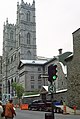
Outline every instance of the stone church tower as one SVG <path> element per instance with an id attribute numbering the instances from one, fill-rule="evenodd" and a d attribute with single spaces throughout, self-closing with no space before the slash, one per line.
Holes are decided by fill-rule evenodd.
<path id="1" fill-rule="evenodd" d="M 32 5 L 26 3 L 25 4 L 23 0 L 21 0 L 21 4 L 17 3 L 17 18 L 15 26 L 14 24 L 10 24 L 9 25 L 8 20 L 7 18 L 6 23 L 4 23 L 3 35 L 3 51 L 2 62 L 3 60 L 2 64 L 3 84 L 3 93 L 10 93 L 11 91 L 12 95 L 14 93 L 11 85 L 13 81 L 18 82 L 19 80 L 19 73 L 17 69 L 17 68 L 19 64 L 19 62 L 21 59 L 30 60 L 36 59 L 36 31 L 35 14 L 35 1 L 33 0 L 33 1 Z"/>
<path id="2" fill-rule="evenodd" d="M 32 5 L 29 4 L 29 6 L 26 2 L 26 5 L 23 1 L 23 0 L 21 1 L 21 5 L 20 6 L 18 2 L 17 7 L 17 16 L 16 31 L 16 45 L 18 52 L 19 58 L 22 59 L 28 60 L 35 59 L 36 59 L 36 30 L 35 15 L 35 4 L 34 0 Z"/>

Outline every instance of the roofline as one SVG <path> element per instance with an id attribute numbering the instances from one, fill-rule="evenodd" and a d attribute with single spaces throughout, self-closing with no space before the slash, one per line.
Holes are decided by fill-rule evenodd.
<path id="1" fill-rule="evenodd" d="M 35 95 L 31 94 L 33 95 L 26 95 L 22 96 L 22 98 L 26 98 L 33 97 L 39 97 L 41 95 L 39 94 L 33 94 Z"/>
<path id="2" fill-rule="evenodd" d="M 67 62 L 71 59 L 73 58 L 73 53 L 71 56 L 66 58 L 65 61 Z"/>
<path id="3" fill-rule="evenodd" d="M 26 65 L 29 66 L 29 65 L 34 66 L 44 66 L 44 64 L 38 64 L 26 63 L 27 64 L 23 64 L 19 67 L 18 65 L 18 69 L 20 69 L 24 66 Z"/>
<path id="4" fill-rule="evenodd" d="M 45 65 L 53 61 L 58 59 L 56 56 L 55 57 L 44 63 L 43 65 Z"/>
<path id="5" fill-rule="evenodd" d="M 77 30 L 72 33 L 73 34 L 79 30 L 80 30 L 80 28 L 77 29 Z"/>

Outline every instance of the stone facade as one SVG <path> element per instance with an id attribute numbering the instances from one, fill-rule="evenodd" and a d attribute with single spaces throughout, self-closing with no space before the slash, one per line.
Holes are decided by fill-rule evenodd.
<path id="1" fill-rule="evenodd" d="M 33 1 L 32 5 L 23 2 L 25 1 L 21 0 L 21 4 L 17 3 L 17 17 L 16 24 L 9 24 L 7 18 L 5 25 L 4 23 L 3 38 L 3 47 L 2 66 L 2 90 L 3 88 L 2 93 L 9 93 L 13 95 L 15 95 L 15 92 L 12 87 L 12 83 L 15 82 L 19 83 L 18 82 L 22 84 L 25 90 L 25 92 L 30 91 L 39 91 L 42 86 L 44 85 L 48 85 L 48 78 L 40 78 L 40 74 L 48 74 L 48 66 L 51 64 L 57 64 L 58 73 L 58 77 L 56 81 L 55 80 L 56 90 L 67 88 L 67 86 L 65 74 L 63 71 L 63 70 L 61 63 L 60 64 L 61 60 L 64 66 L 67 65 L 62 61 L 70 54 L 65 53 L 63 54 L 59 54 L 59 56 L 51 58 L 52 59 L 46 58 L 41 58 L 37 56 L 36 51 L 37 53 L 36 42 L 36 32 L 35 7 L 35 1 L 33 0 Z M 61 59 L 62 56 L 63 57 L 63 56 L 65 57 Z M 60 61 L 59 60 L 60 57 Z M 37 65 L 36 63 L 37 61 Z M 66 54 L 68 55 L 65 55 Z"/>
<path id="2" fill-rule="evenodd" d="M 43 86 L 47 86 L 48 84 L 48 77 L 43 78 L 45 77 L 40 78 L 40 74 L 44 74 L 48 75 L 48 66 L 52 64 L 57 64 L 57 74 L 58 76 L 56 81 L 55 82 L 56 91 L 60 90 L 67 89 L 67 78 L 65 77 L 65 73 L 64 73 L 62 68 L 61 63 L 60 63 L 58 58 L 53 58 L 48 61 L 46 59 L 45 61 L 41 60 L 43 61 L 39 60 L 29 60 L 31 61 L 24 60 L 20 61 L 20 64 L 18 68 L 19 68 L 19 79 L 20 83 L 22 83 L 25 88 L 25 91 L 35 91 L 35 90 L 39 91 L 42 87 Z"/>
<path id="3" fill-rule="evenodd" d="M 67 77 L 68 75 L 67 80 L 67 84 L 68 82 L 67 89 L 68 89 L 67 94 L 67 101 L 69 102 L 67 102 L 70 107 L 73 107 L 75 104 L 79 110 L 80 108 L 80 29 L 79 29 L 77 30 L 73 33 L 73 55 L 72 55 L 66 59 L 67 65 Z"/>
<path id="4" fill-rule="evenodd" d="M 26 59 L 24 60 L 28 59 L 26 60 L 36 59 L 36 31 L 35 14 L 35 2 L 33 1 L 32 5 L 28 4 L 23 2 L 23 0 L 21 0 L 21 4 L 17 3 L 17 18 L 15 26 L 14 24 L 10 24 L 8 23 L 8 19 L 6 20 L 6 24 L 4 24 L 3 37 L 3 48 L 2 65 L 2 70 L 3 84 L 2 88 L 4 93 L 9 93 L 13 94 L 14 93 L 11 85 L 13 81 L 18 82 L 19 82 L 19 75 L 18 66 L 21 59 Z"/>
<path id="5" fill-rule="evenodd" d="M 2 97 L 2 56 L 0 56 L 0 101 Z"/>
<path id="6" fill-rule="evenodd" d="M 63 93 L 56 94 L 55 97 L 58 100 L 62 99 L 64 101 L 71 107 L 74 105 L 76 105 L 79 110 L 80 108 L 80 63 L 80 29 L 76 30 L 73 34 L 73 55 L 71 55 L 71 52 L 67 52 L 62 54 L 61 55 L 62 51 L 61 49 L 59 50 L 60 52 L 59 56 L 55 57 L 51 58 L 53 59 L 45 58 L 41 58 L 37 56 L 36 36 L 36 29 L 35 10 L 35 1 L 33 0 L 33 1 L 32 5 L 23 2 L 25 1 L 21 0 L 21 4 L 17 3 L 17 17 L 16 24 L 9 24 L 7 19 L 5 24 L 4 22 L 3 37 L 3 54 L 1 58 L 0 56 L 0 86 L 2 80 L 2 93 L 9 93 L 13 95 L 15 94 L 15 93 L 11 85 L 14 82 L 21 83 L 25 89 L 25 92 L 30 91 L 39 91 L 42 86 L 44 85 L 48 85 L 48 78 L 40 78 L 40 74 L 48 74 L 48 66 L 51 64 L 57 64 L 57 68 L 58 72 L 57 73 L 58 77 L 56 81 L 55 82 L 56 89 L 57 91 L 60 90 L 67 89 L 67 91 Z M 66 65 L 67 67 L 67 72 L 65 73 L 63 69 Z M 39 62 L 36 64 L 37 60 Z M 65 61 L 63 60 L 66 59 Z"/>

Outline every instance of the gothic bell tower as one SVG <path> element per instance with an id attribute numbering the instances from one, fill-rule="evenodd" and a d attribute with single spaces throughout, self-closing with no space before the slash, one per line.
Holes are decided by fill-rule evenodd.
<path id="1" fill-rule="evenodd" d="M 21 0 L 21 2 L 20 6 L 18 2 L 17 5 L 17 14 L 16 29 L 16 47 L 18 52 L 19 60 L 21 59 L 26 60 L 36 59 L 36 30 L 35 15 L 35 1 L 33 0 L 32 6 L 29 2 L 29 5 L 28 3 L 24 3 L 24 2 L 25 1 Z"/>

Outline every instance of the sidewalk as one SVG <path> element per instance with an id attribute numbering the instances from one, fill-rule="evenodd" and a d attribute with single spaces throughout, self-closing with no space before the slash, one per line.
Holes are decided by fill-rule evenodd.
<path id="1" fill-rule="evenodd" d="M 80 115 L 80 110 L 77 110 L 75 111 L 71 108 L 67 106 L 66 107 L 66 111 L 64 111 L 64 106 L 62 105 L 57 106 L 59 107 L 63 110 L 63 114 L 73 114 L 78 115 L 76 114 Z"/>

